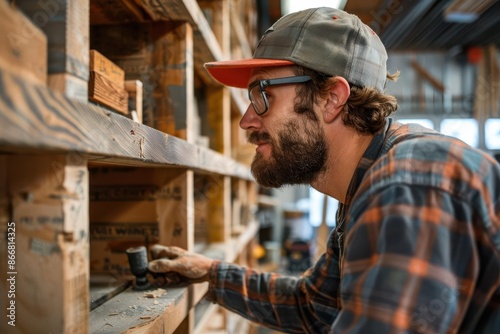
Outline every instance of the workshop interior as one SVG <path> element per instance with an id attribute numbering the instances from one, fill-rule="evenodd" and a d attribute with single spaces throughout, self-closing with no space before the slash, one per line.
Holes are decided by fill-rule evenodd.
<path id="1" fill-rule="evenodd" d="M 251 104 L 247 89 L 225 87 L 207 72 L 205 63 L 251 58 L 266 30 L 284 15 L 314 7 L 334 7 L 355 15 L 378 35 L 388 52 L 387 72 L 401 72 L 397 81 L 388 81 L 384 90 L 396 98 L 399 108 L 391 117 L 404 124 L 413 122 L 458 139 L 500 161 L 500 1 L 488 0 L 342 0 L 338 1 L 266 0 L 0 0 L 0 214 L 1 310 L 0 333 L 139 333 L 254 334 L 281 333 L 250 321 L 206 299 L 209 283 L 189 284 L 176 274 L 155 274 L 147 268 L 152 259 L 147 249 L 155 244 L 175 246 L 215 259 L 267 272 L 300 277 L 326 252 L 328 237 L 336 227 L 336 214 L 340 202 L 306 184 L 273 188 L 258 185 L 250 167 L 257 149 L 239 123 Z"/>

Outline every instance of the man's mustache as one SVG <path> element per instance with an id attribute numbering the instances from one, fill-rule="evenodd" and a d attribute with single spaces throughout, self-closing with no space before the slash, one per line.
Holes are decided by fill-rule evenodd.
<path id="1" fill-rule="evenodd" d="M 271 136 L 266 132 L 253 132 L 249 135 L 248 140 L 248 142 L 257 145 L 264 142 L 266 143 L 270 143 L 272 140 Z"/>

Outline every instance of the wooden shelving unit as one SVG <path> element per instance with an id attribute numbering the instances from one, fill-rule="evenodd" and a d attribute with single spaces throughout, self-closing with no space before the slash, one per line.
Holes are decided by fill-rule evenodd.
<path id="1" fill-rule="evenodd" d="M 259 227 L 254 215 L 258 205 L 257 189 L 248 167 L 248 157 L 239 153 L 247 148 L 245 134 L 237 125 L 248 104 L 244 91 L 223 87 L 211 79 L 203 68 L 204 62 L 249 56 L 256 41 L 256 1 L 215 0 L 164 0 L 158 1 L 98 0 L 38 2 L 30 0 L 10 1 L 0 0 L 1 29 L 0 48 L 0 231 L 1 288 L 7 292 L 6 273 L 15 271 L 15 327 L 1 321 L 0 333 L 203 333 L 207 319 L 218 307 L 196 307 L 207 291 L 207 285 L 165 287 L 166 293 L 158 298 L 146 298 L 143 293 L 131 289 L 124 250 L 131 246 L 158 243 L 178 246 L 224 260 L 253 264 L 252 250 Z M 91 49 L 99 52 L 125 71 L 125 79 L 143 83 L 143 124 L 88 99 L 89 53 Z M 8 267 L 7 229 L 15 223 L 15 268 Z M 5 294 L 1 298 L 8 306 L 12 299 Z"/>

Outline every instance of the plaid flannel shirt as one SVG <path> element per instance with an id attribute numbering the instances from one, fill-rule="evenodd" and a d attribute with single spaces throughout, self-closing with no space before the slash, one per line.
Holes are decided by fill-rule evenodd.
<path id="1" fill-rule="evenodd" d="M 209 299 L 251 320 L 281 331 L 292 333 L 500 333 L 500 166 L 492 157 L 470 147 L 456 139 L 444 136 L 416 125 L 405 125 L 389 120 L 385 128 L 376 135 L 361 160 L 350 184 L 346 200 L 337 210 L 337 228 L 330 234 L 326 253 L 321 256 L 314 266 L 300 277 L 287 277 L 272 273 L 260 273 L 251 269 L 224 262 L 214 262 L 210 272 Z"/>

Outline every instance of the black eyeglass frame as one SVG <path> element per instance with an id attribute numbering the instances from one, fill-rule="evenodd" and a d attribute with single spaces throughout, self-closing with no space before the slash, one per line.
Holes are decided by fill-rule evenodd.
<path id="1" fill-rule="evenodd" d="M 253 107 L 255 111 L 258 115 L 262 115 L 266 113 L 269 108 L 269 103 L 265 91 L 266 88 L 270 86 L 290 84 L 304 83 L 312 80 L 312 77 L 308 75 L 302 75 L 300 76 L 294 76 L 278 78 L 270 79 L 265 79 L 256 81 L 248 87 L 248 95 Z M 264 102 L 264 110 L 260 111 L 258 106 L 253 97 L 251 91 L 257 86 L 259 87 L 262 98 Z"/>

